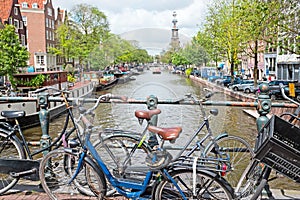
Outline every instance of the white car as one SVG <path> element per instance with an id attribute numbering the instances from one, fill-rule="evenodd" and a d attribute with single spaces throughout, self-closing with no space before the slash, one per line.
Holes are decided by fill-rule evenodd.
<path id="1" fill-rule="evenodd" d="M 263 83 L 268 83 L 265 81 L 261 81 L 257 82 L 256 88 L 255 86 L 254 88 L 254 83 L 250 85 L 245 86 L 243 90 L 245 94 L 246 93 L 254 93 L 255 94 L 258 89 L 260 84 Z"/>
<path id="2" fill-rule="evenodd" d="M 232 85 L 229 86 L 229 88 L 235 91 L 244 91 L 244 89 L 245 87 L 253 84 L 254 82 L 254 80 L 242 80 L 240 83 Z"/>

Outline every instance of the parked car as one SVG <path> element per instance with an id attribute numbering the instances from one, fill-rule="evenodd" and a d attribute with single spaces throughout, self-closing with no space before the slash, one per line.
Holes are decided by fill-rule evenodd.
<path id="1" fill-rule="evenodd" d="M 278 89 L 273 89 L 269 91 L 269 95 L 271 99 L 272 100 L 283 99 L 282 93 L 280 89 L 280 88 Z M 289 86 L 285 86 L 284 89 L 285 94 L 289 97 L 300 100 L 300 88 L 299 86 L 295 87 L 295 96 L 292 96 L 290 95 Z"/>
<path id="2" fill-rule="evenodd" d="M 199 70 L 195 70 L 195 68 L 191 73 L 191 75 L 199 77 L 201 74 Z"/>
<path id="3" fill-rule="evenodd" d="M 230 75 L 226 75 L 224 76 L 219 79 L 215 80 L 215 83 L 219 85 L 222 85 L 224 80 L 231 79 L 231 76 Z"/>
<path id="4" fill-rule="evenodd" d="M 216 80 L 222 78 L 219 76 L 214 75 L 216 76 L 209 76 L 208 79 L 209 82 L 215 82 Z"/>
<path id="5" fill-rule="evenodd" d="M 281 82 L 284 86 L 288 86 L 289 83 L 295 83 L 295 81 L 287 80 L 275 80 L 271 81 L 268 83 L 270 92 L 272 90 L 278 90 L 280 89 L 279 85 Z"/>
<path id="6" fill-rule="evenodd" d="M 243 92 L 246 93 L 252 93 L 256 94 L 256 93 L 258 90 L 260 84 L 263 83 L 269 83 L 266 81 L 258 81 L 256 86 L 254 86 L 254 83 L 249 85 L 247 83 L 243 89 Z"/>
<path id="7" fill-rule="evenodd" d="M 229 79 L 224 80 L 222 84 L 223 85 L 226 87 L 229 87 L 230 85 L 239 84 L 240 83 L 242 79 L 235 77 L 232 83 L 231 78 Z"/>
<path id="8" fill-rule="evenodd" d="M 237 84 L 229 85 L 229 88 L 235 91 L 243 91 L 245 87 L 253 84 L 254 82 L 254 80 L 242 80 Z"/>

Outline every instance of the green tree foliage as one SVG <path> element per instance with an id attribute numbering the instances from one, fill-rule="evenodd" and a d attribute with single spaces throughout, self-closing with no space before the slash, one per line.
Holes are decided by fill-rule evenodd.
<path id="1" fill-rule="evenodd" d="M 245 0 L 240 4 L 239 11 L 238 9 L 241 23 L 244 25 L 240 28 L 244 30 L 244 35 L 246 43 L 245 47 L 243 51 L 243 54 L 249 57 L 254 59 L 254 66 L 253 75 L 256 84 L 258 77 L 257 71 L 258 67 L 258 54 L 264 52 L 265 48 L 262 47 L 261 43 L 266 41 L 270 39 L 268 38 L 273 38 L 273 32 L 269 30 L 277 29 L 277 20 L 276 20 L 278 13 L 273 11 L 278 9 L 278 4 L 273 1 L 269 2 L 266 2 L 258 0 Z"/>
<path id="2" fill-rule="evenodd" d="M 218 47 L 223 49 L 226 53 L 226 57 L 230 65 L 230 72 L 233 77 L 236 64 L 239 62 L 237 54 L 241 52 L 242 46 L 245 42 L 245 34 L 243 29 L 240 28 L 244 25 L 241 23 L 240 16 L 239 8 L 241 2 L 238 0 L 216 0 L 209 10 L 209 13 L 207 18 L 206 31 L 213 36 L 212 40 Z"/>
<path id="3" fill-rule="evenodd" d="M 265 38 L 268 43 L 275 47 L 279 47 L 279 54 L 296 54 L 300 55 L 300 23 L 299 19 L 300 11 L 300 2 L 297 0 L 285 0 L 287 1 L 279 0 L 270 1 L 273 3 L 273 6 L 268 4 L 268 12 L 274 17 L 269 22 L 267 31 L 268 37 Z"/>
<path id="4" fill-rule="evenodd" d="M 183 65 L 185 66 L 192 63 L 185 57 L 185 56 L 178 52 L 177 52 L 173 54 L 172 57 L 172 64 L 177 65 L 175 66 Z"/>
<path id="5" fill-rule="evenodd" d="M 65 61 L 72 59 L 78 59 L 80 64 L 82 65 L 89 63 L 90 55 L 93 50 L 98 48 L 101 42 L 107 38 L 109 33 L 109 25 L 106 17 L 104 13 L 98 10 L 98 8 L 85 4 L 77 4 L 71 11 L 69 15 L 70 17 L 66 20 L 65 24 L 60 25 L 60 26 L 57 30 L 57 34 L 58 43 L 56 47 L 51 49 L 52 52 L 65 58 Z"/>
<path id="6" fill-rule="evenodd" d="M 192 43 L 187 45 L 186 46 L 185 48 L 181 50 L 183 56 L 187 59 L 190 64 L 194 64 L 197 66 L 203 65 L 204 64 L 205 66 L 208 61 L 209 60 L 207 52 L 204 50 L 205 49 L 196 43 L 197 42 L 192 41 Z"/>
<path id="7" fill-rule="evenodd" d="M 11 82 L 14 88 L 16 84 L 13 78 L 13 74 L 17 73 L 20 68 L 28 67 L 27 66 L 27 61 L 29 58 L 29 53 L 25 47 L 21 46 L 19 39 L 15 32 L 15 27 L 11 25 L 5 25 L 4 29 L 0 29 L 0 75 L 8 75 L 9 79 Z"/>

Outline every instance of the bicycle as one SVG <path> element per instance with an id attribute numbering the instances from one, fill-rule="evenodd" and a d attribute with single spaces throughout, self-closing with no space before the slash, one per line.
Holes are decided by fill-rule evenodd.
<path id="1" fill-rule="evenodd" d="M 300 158 L 300 145 L 299 147 L 300 139 L 300 129 L 294 124 L 300 120 L 299 116 L 300 110 L 300 103 L 286 96 L 282 84 L 280 84 L 280 87 L 283 97 L 298 106 L 294 113 L 283 113 L 278 117 L 274 115 L 260 131 L 257 137 L 255 147 L 255 155 L 253 161 L 248 166 L 242 176 L 235 190 L 235 195 L 237 199 L 248 199 L 255 200 L 259 198 L 267 183 L 277 178 L 277 176 L 270 178 L 272 170 L 283 175 L 293 180 L 298 183 L 300 183 L 300 166 L 298 161 Z M 286 116 L 290 117 L 289 120 L 282 118 Z"/>
<path id="2" fill-rule="evenodd" d="M 254 156 L 253 150 L 248 142 L 241 138 L 236 136 L 231 136 L 225 132 L 214 137 L 211 130 L 209 122 L 210 117 L 218 114 L 218 109 L 210 109 L 210 116 L 207 116 L 204 108 L 202 102 L 211 97 L 214 93 L 208 93 L 204 99 L 196 100 L 193 96 L 189 94 L 184 98 L 176 101 L 175 104 L 186 104 L 199 105 L 203 119 L 198 128 L 188 140 L 180 151 L 176 155 L 173 160 L 175 160 L 182 156 L 190 157 L 199 151 L 198 157 L 206 157 L 210 156 L 219 157 L 223 154 L 229 154 L 231 164 L 230 166 L 231 172 L 224 175 L 227 181 L 235 188 L 236 185 L 245 168 Z M 146 131 L 141 134 L 128 132 L 123 133 L 118 130 L 115 133 L 114 130 L 106 130 L 103 132 L 111 132 L 107 136 L 94 142 L 93 144 L 97 150 L 101 155 L 105 155 L 103 161 L 108 165 L 110 165 L 111 171 L 116 175 L 121 176 L 144 176 L 144 168 L 139 161 L 137 166 L 134 165 L 135 161 L 145 160 L 146 156 L 151 153 L 152 149 L 150 145 L 146 141 Z M 188 148 L 195 139 L 204 129 L 208 131 L 207 132 L 189 151 Z M 151 125 L 151 115 L 147 121 L 147 126 Z M 145 112 L 143 111 L 135 111 L 135 116 L 138 117 L 140 112 Z M 159 113 L 156 109 L 151 112 L 155 112 Z M 215 147 L 218 147 L 217 152 Z M 162 128 L 157 128 L 158 130 Z"/>
<path id="3" fill-rule="evenodd" d="M 182 130 L 181 127 L 166 128 L 159 131 L 152 130 L 156 127 L 146 126 L 145 129 L 149 129 L 160 136 L 161 142 L 158 148 L 149 155 L 146 159 L 148 170 L 144 179 L 138 180 L 133 177 L 117 177 L 112 174 L 92 144 L 90 140 L 94 127 L 84 115 L 90 113 L 98 107 L 100 100 L 105 96 L 100 96 L 98 100 L 94 106 L 81 114 L 79 118 L 83 124 L 83 132 L 85 136 L 84 144 L 80 152 L 75 149 L 65 148 L 52 151 L 45 156 L 41 162 L 39 172 L 43 188 L 51 199 L 58 199 L 65 194 L 61 194 L 62 190 L 56 188 L 63 187 L 64 192 L 69 191 L 73 192 L 73 186 L 72 181 L 76 179 L 77 174 L 81 172 L 88 174 L 87 179 L 90 187 L 100 199 L 103 198 L 106 192 L 106 180 L 122 195 L 128 198 L 137 199 L 137 198 L 168 199 L 172 196 L 178 198 L 187 199 L 191 197 L 213 199 L 217 198 L 232 199 L 232 189 L 226 181 L 211 169 L 207 171 L 205 164 L 215 164 L 214 171 L 228 172 L 220 167 L 228 163 L 228 159 L 204 158 L 196 159 L 195 164 L 187 163 L 183 165 L 184 160 L 179 160 L 173 164 L 169 164 L 173 157 L 162 147 L 165 141 L 175 142 Z M 75 172 L 71 177 L 66 171 L 64 159 L 56 159 L 57 157 L 66 158 L 71 156 L 79 156 L 79 163 Z M 137 117 L 141 120 L 149 120 L 154 113 L 159 113 L 159 110 L 152 111 L 137 111 Z M 90 177 L 89 171 L 81 170 L 82 162 L 89 166 L 95 175 Z M 166 187 L 169 180 L 174 188 Z M 151 192 L 146 190 L 151 186 Z M 75 167 L 70 164 L 70 168 Z M 187 186 L 193 187 L 193 190 Z M 153 189 L 157 187 L 157 190 Z"/>
<path id="4" fill-rule="evenodd" d="M 63 146 L 68 146 L 68 140 L 73 133 L 75 138 L 80 139 L 80 136 L 75 123 L 72 108 L 68 101 L 67 95 L 69 92 L 65 90 L 61 90 L 51 87 L 46 87 L 35 91 L 35 93 L 43 92 L 47 90 L 57 92 L 61 95 L 63 101 L 66 107 L 67 113 L 62 131 L 59 133 L 58 137 L 54 139 L 54 141 L 49 141 L 49 145 L 46 145 L 32 152 L 29 147 L 31 143 L 27 142 L 17 119 L 26 115 L 25 111 L 1 111 L 1 116 L 5 117 L 10 122 L 0 122 L 0 171 L 0 194 L 2 194 L 13 188 L 20 178 L 23 178 L 31 180 L 39 180 L 38 174 L 39 160 L 33 157 Z M 88 188 L 84 187 L 85 183 L 75 182 L 82 193 L 89 195 L 93 195 Z M 68 131 L 70 119 L 73 125 Z"/>

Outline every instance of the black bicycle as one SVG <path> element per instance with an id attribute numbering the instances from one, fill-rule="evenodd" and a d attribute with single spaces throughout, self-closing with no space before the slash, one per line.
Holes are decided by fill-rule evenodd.
<path id="1" fill-rule="evenodd" d="M 300 120 L 299 116 L 300 110 L 300 103 L 286 96 L 284 91 L 282 83 L 280 86 L 283 97 L 298 106 L 294 113 L 284 113 L 279 116 L 273 115 L 260 131 L 257 137 L 255 147 L 255 155 L 253 160 L 247 167 L 235 189 L 235 193 L 236 199 L 249 199 L 254 200 L 259 199 L 263 190 L 268 182 L 277 178 L 277 176 L 271 177 L 271 171 L 273 170 L 277 173 L 281 174 L 291 179 L 297 183 L 300 183 L 300 130 L 297 124 Z"/>
<path id="2" fill-rule="evenodd" d="M 19 180 L 21 178 L 32 180 L 39 180 L 39 176 L 38 172 L 40 155 L 36 160 L 34 157 L 43 153 L 45 154 L 50 151 L 58 148 L 62 146 L 68 147 L 68 140 L 72 135 L 72 138 L 80 138 L 79 132 L 75 123 L 71 105 L 70 104 L 67 96 L 69 92 L 65 90 L 61 90 L 51 87 L 47 87 L 34 91 L 37 93 L 46 91 L 46 90 L 54 92 L 58 95 L 60 94 L 63 101 L 66 107 L 67 112 L 63 128 L 59 135 L 53 141 L 49 141 L 50 144 L 33 151 L 30 150 L 30 143 L 26 139 L 19 124 L 18 119 L 26 115 L 25 111 L 1 111 L 1 116 L 7 119 L 7 122 L 0 122 L 0 194 L 3 194 L 13 187 Z M 82 183 L 76 182 L 80 191 L 81 192 L 88 195 L 93 195 L 84 182 Z"/>
<path id="3" fill-rule="evenodd" d="M 184 98 L 176 101 L 175 104 L 186 104 L 199 105 L 201 110 L 203 121 L 199 124 L 198 129 L 194 132 L 175 156 L 173 154 L 173 160 L 177 160 L 180 156 L 189 157 L 195 156 L 200 157 L 214 157 L 217 159 L 227 154 L 231 166 L 227 166 L 228 172 L 221 175 L 234 187 L 235 187 L 248 164 L 250 163 L 254 155 L 253 149 L 249 143 L 240 137 L 229 135 L 225 132 L 218 135 L 214 136 L 210 127 L 209 119 L 218 114 L 218 109 L 211 109 L 208 116 L 201 102 L 205 101 L 213 95 L 213 93 L 208 93 L 204 99 L 198 100 L 189 94 Z M 92 144 L 102 157 L 104 163 L 108 166 L 110 166 L 111 173 L 119 177 L 129 177 L 127 176 L 142 178 L 145 176 L 146 156 L 151 155 L 152 149 L 150 145 L 146 142 L 149 126 L 151 132 L 159 132 L 165 129 L 161 127 L 151 126 L 151 119 L 153 115 L 157 115 L 161 112 L 158 108 L 150 112 L 144 132 L 138 133 L 127 131 L 108 129 L 102 131 L 102 136 Z M 147 111 L 139 110 L 134 112 L 137 119 L 141 115 L 146 115 Z M 191 145 L 192 143 L 199 134 L 203 133 L 204 130 L 206 134 L 193 145 Z"/>

